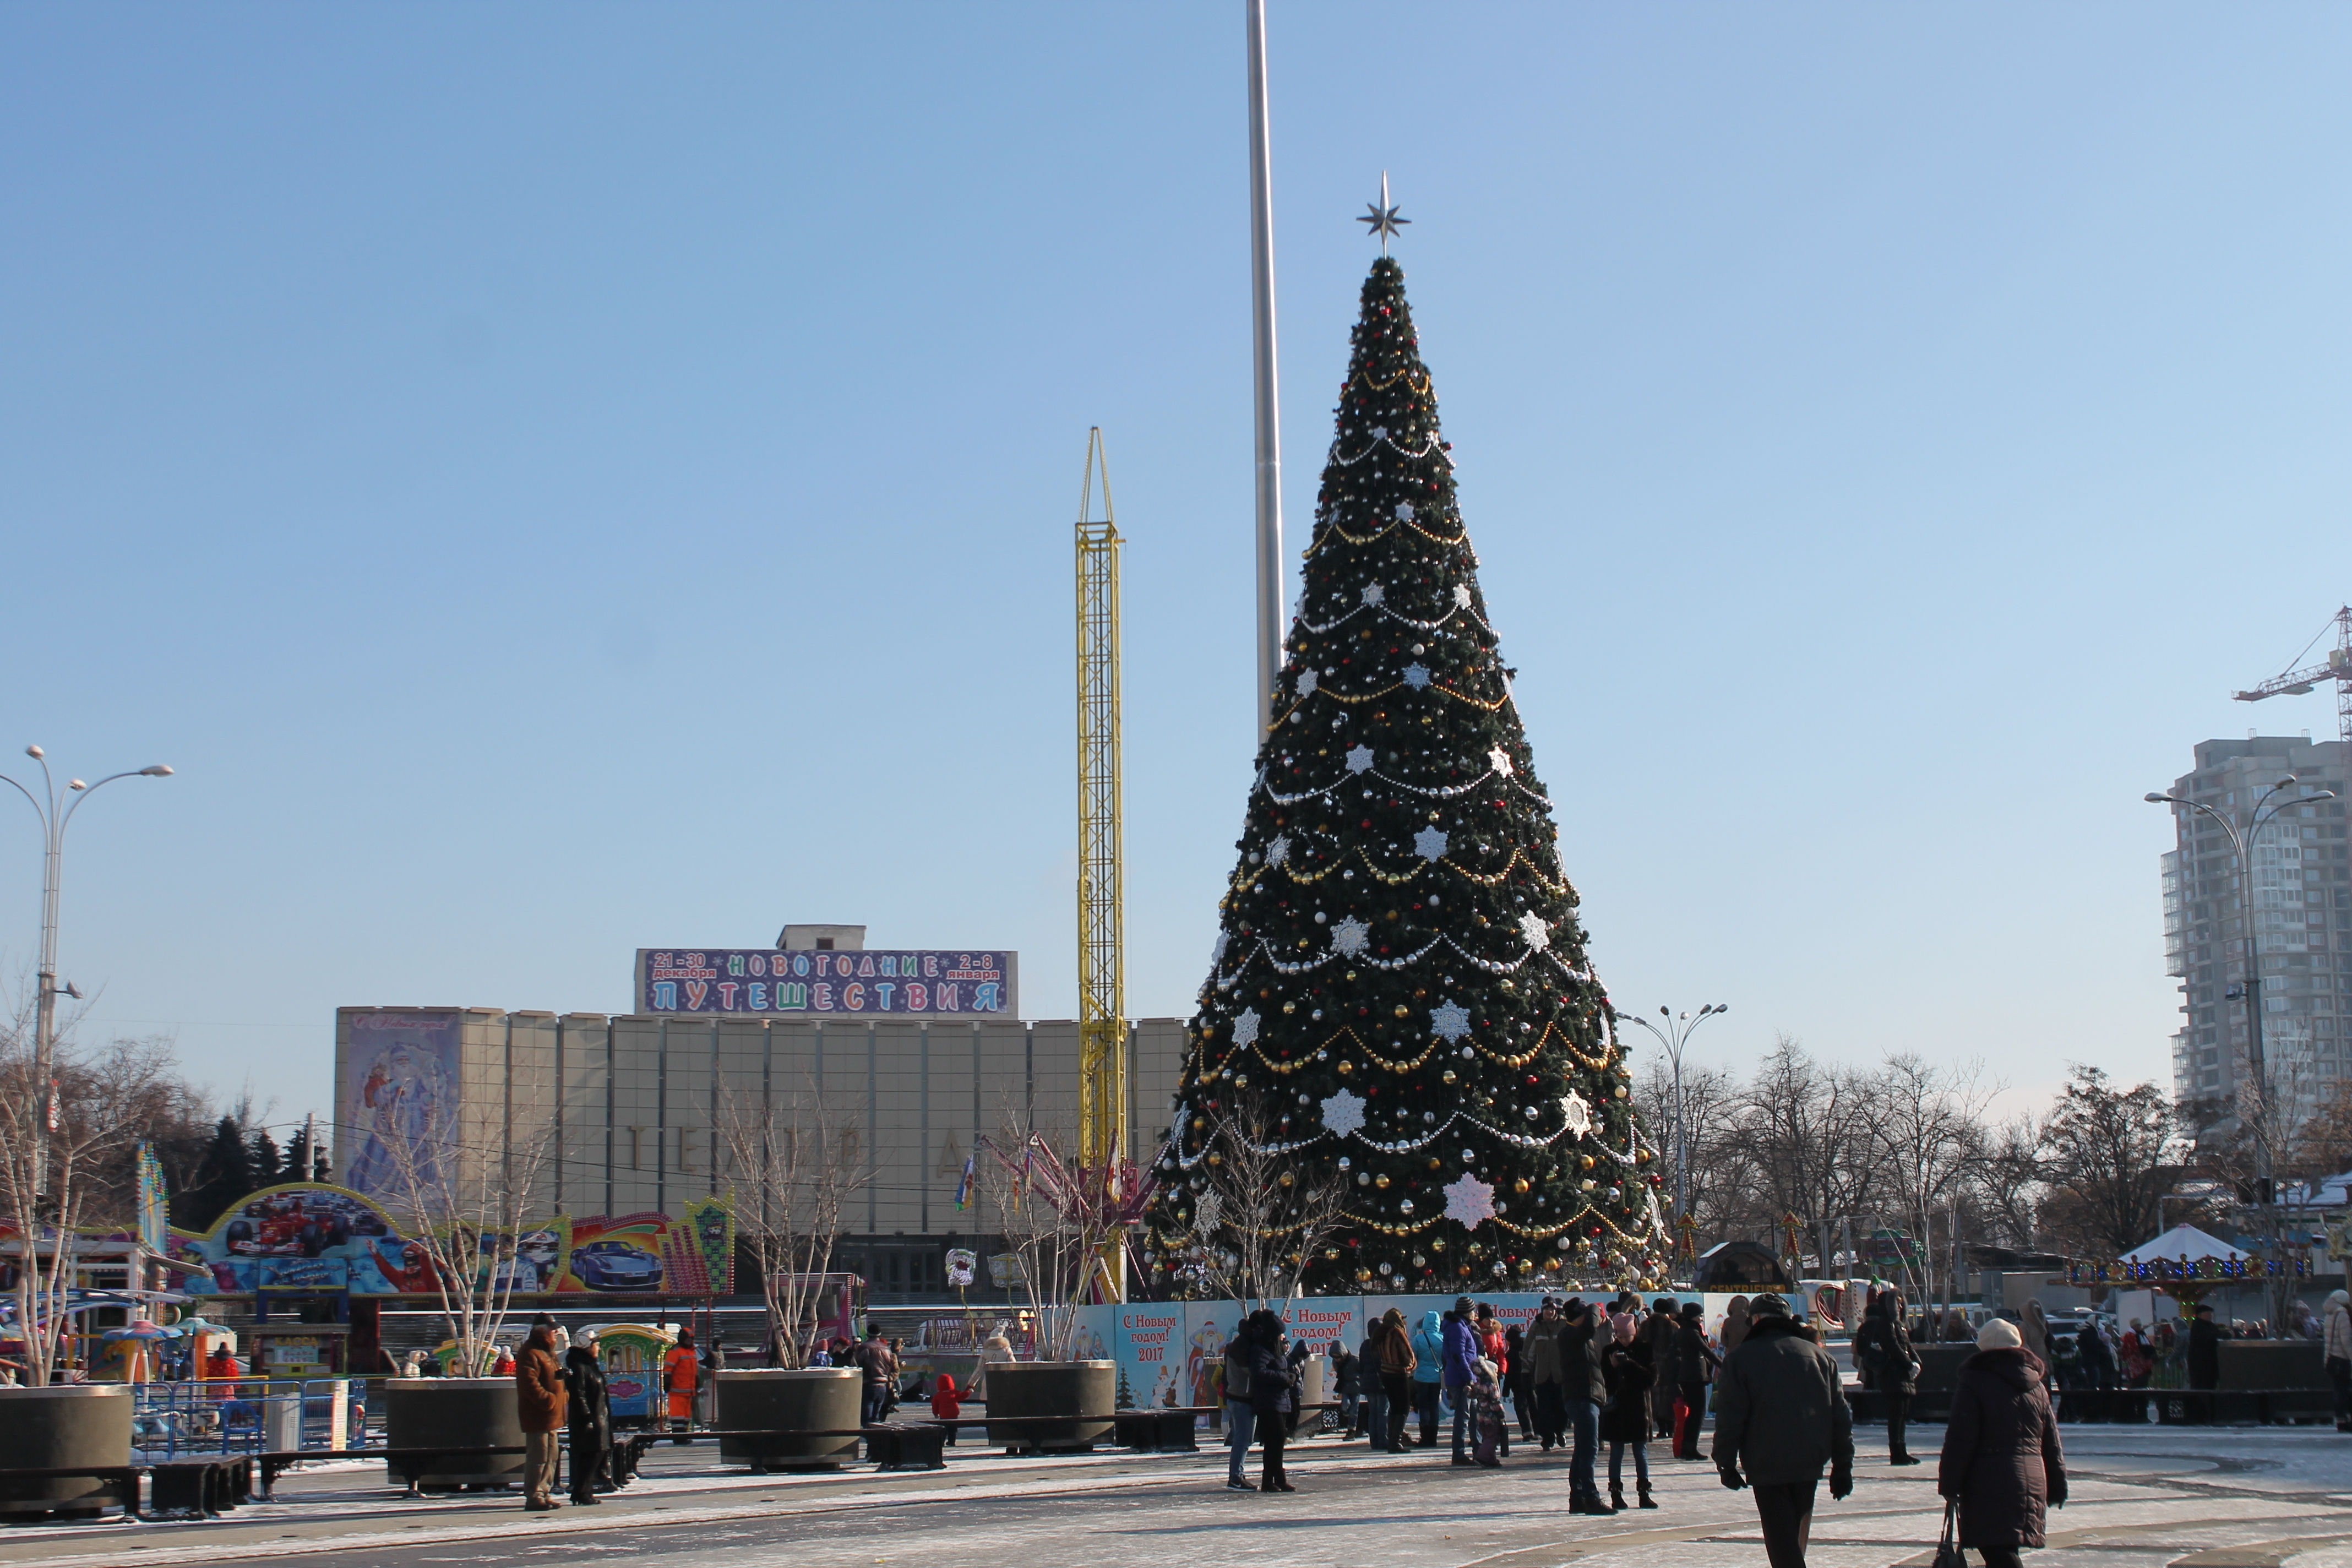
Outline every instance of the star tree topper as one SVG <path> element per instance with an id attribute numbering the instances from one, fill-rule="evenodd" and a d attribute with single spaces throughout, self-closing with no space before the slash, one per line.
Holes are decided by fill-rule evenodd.
<path id="1" fill-rule="evenodd" d="M 1355 220 L 1368 224 L 1368 237 L 1376 235 L 1381 238 L 1383 255 L 1387 255 L 1389 239 L 1397 235 L 1401 227 L 1408 225 L 1412 221 L 1400 217 L 1400 207 L 1391 205 L 1388 173 L 1382 171 L 1381 202 L 1368 206 L 1368 214 Z"/>

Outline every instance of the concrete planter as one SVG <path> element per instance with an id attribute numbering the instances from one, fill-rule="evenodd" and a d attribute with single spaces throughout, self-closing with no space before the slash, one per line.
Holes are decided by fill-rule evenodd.
<path id="1" fill-rule="evenodd" d="M 396 1448 L 522 1447 L 516 1383 L 510 1378 L 394 1379 L 383 1384 L 386 1447 Z M 420 1487 L 447 1489 L 505 1486 L 519 1483 L 525 1467 L 522 1454 L 458 1457 L 420 1478 Z M 388 1470 L 388 1479 L 404 1479 Z"/>
<path id="2" fill-rule="evenodd" d="M 1318 1356 L 1311 1356 L 1299 1365 L 1301 1387 L 1297 1398 L 1297 1409 L 1294 1412 L 1288 1429 L 1294 1433 L 1303 1430 L 1311 1435 L 1319 1429 L 1322 1413 L 1306 1408 L 1328 1399 L 1328 1359 Z"/>
<path id="3" fill-rule="evenodd" d="M 129 1385 L 81 1384 L 37 1388 L 0 1387 L 0 1468 L 56 1468 L 74 1466 L 124 1467 L 131 1463 L 133 1396 Z M 124 1507 L 120 1483 L 93 1479 L 60 1478 L 0 1481 L 0 1517 L 63 1513 L 94 1516 L 109 1506 Z"/>
<path id="4" fill-rule="evenodd" d="M 721 1371 L 715 1375 L 715 1426 L 720 1429 L 782 1432 L 849 1430 L 860 1426 L 862 1371 L 853 1368 L 812 1368 L 793 1370 Z M 776 1470 L 833 1469 L 856 1458 L 857 1437 L 808 1437 L 759 1447 L 739 1439 L 720 1439 L 721 1460 Z"/>
<path id="5" fill-rule="evenodd" d="M 986 1412 L 991 1420 L 985 1439 L 990 1446 L 1039 1452 L 1086 1451 L 1112 1432 L 1116 1385 L 1116 1363 L 1108 1359 L 1068 1362 L 994 1363 L 988 1371 Z M 995 1417 L 1073 1416 L 1066 1423 L 998 1426 Z"/>

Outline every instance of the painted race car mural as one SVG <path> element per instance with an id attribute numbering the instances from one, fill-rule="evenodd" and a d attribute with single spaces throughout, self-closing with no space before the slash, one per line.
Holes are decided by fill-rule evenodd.
<path id="1" fill-rule="evenodd" d="M 320 1184 L 293 1184 L 264 1189 L 228 1209 L 208 1232 L 171 1231 L 170 1256 L 191 1266 L 183 1289 L 193 1294 L 249 1294 L 260 1287 L 346 1289 L 355 1294 L 434 1295 L 436 1286 L 428 1248 L 400 1234 L 390 1215 L 375 1201 L 349 1189 Z M 499 1267 L 517 1294 L 692 1295 L 731 1291 L 734 1219 L 727 1203 L 715 1197 L 687 1204 L 678 1216 L 651 1212 L 617 1216 L 555 1216 L 523 1231 Z M 486 1242 L 482 1273 L 488 1275 L 494 1247 Z"/>

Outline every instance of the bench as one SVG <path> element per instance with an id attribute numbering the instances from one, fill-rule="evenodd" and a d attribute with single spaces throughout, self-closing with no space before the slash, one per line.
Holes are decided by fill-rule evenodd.
<path id="1" fill-rule="evenodd" d="M 150 1466 L 149 1513 L 155 1515 L 187 1515 L 211 1519 L 232 1510 L 247 1499 L 251 1489 L 254 1467 L 249 1456 L 159 1462 Z"/>
<path id="2" fill-rule="evenodd" d="M 11 1468 L 0 1470 L 0 1495 L 5 1495 L 7 1481 L 18 1479 L 87 1479 L 100 1482 L 100 1489 L 72 1499 L 59 1500 L 50 1512 L 82 1512 L 102 1508 L 110 1501 L 121 1507 L 126 1515 L 136 1519 L 140 1514 L 140 1466 L 128 1465 L 118 1467 Z M 12 1501 L 35 1502 L 41 1499 L 8 1499 Z"/>

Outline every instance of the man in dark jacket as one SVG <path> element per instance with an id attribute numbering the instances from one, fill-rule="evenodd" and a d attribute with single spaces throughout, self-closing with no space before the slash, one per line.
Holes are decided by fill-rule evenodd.
<path id="1" fill-rule="evenodd" d="M 1609 1398 L 1603 1355 L 1608 1342 L 1606 1322 L 1598 1304 L 1589 1305 L 1571 1299 L 1556 1335 L 1569 1432 L 1572 1434 L 1570 1512 L 1613 1516 L 1613 1510 L 1601 1500 L 1596 1482 L 1599 1408 Z"/>
<path id="2" fill-rule="evenodd" d="M 1675 1451 L 1678 1458 L 1693 1460 L 1702 1459 L 1697 1438 L 1706 1415 L 1709 1371 L 1721 1361 L 1706 1340 L 1702 1303 L 1693 1300 L 1683 1304 L 1675 1342 L 1674 1368 L 1677 1380 L 1677 1421 Z"/>
<path id="3" fill-rule="evenodd" d="M 1920 1461 L 1907 1454 L 1907 1411 L 1916 1394 L 1917 1363 L 1901 1313 L 1898 1293 L 1887 1289 L 1874 1298 L 1853 1342 L 1854 1357 L 1867 1384 L 1885 1399 L 1890 1465 L 1913 1466 Z"/>
<path id="4" fill-rule="evenodd" d="M 1460 1298 L 1444 1321 L 1442 1377 L 1445 1396 L 1453 1410 L 1452 1436 L 1454 1464 L 1465 1466 L 1475 1463 L 1469 1450 L 1469 1388 L 1475 1376 L 1475 1364 L 1482 1352 L 1473 1321 L 1475 1308 L 1470 1297 Z"/>
<path id="5" fill-rule="evenodd" d="M 1356 1435 L 1356 1420 L 1360 1390 L 1358 1356 L 1346 1348 L 1343 1338 L 1335 1337 L 1328 1344 L 1329 1391 L 1338 1406 L 1338 1418 L 1343 1439 L 1352 1439 Z"/>
<path id="6" fill-rule="evenodd" d="M 559 1436 L 565 1425 L 566 1384 L 555 1355 L 552 1329 L 533 1327 L 516 1363 L 517 1405 L 520 1426 L 525 1438 L 525 1508 L 539 1512 L 562 1506 L 551 1496 L 558 1468 Z"/>
<path id="7" fill-rule="evenodd" d="M 1675 1362 L 1679 1326 L 1674 1300 L 1661 1296 L 1653 1302 L 1651 1314 L 1637 1329 L 1637 1341 L 1648 1349 L 1655 1381 L 1649 1395 L 1655 1436 L 1671 1440 L 1674 1434 L 1674 1405 L 1677 1382 Z"/>
<path id="8" fill-rule="evenodd" d="M 1256 1409 L 1252 1398 L 1253 1359 L 1256 1349 L 1246 1320 L 1224 1348 L 1223 1390 L 1228 1424 L 1229 1471 L 1228 1490 L 1254 1490 L 1244 1478 L 1244 1468 L 1247 1453 L 1255 1435 Z"/>
<path id="9" fill-rule="evenodd" d="M 1753 1487 L 1771 1568 L 1802 1568 L 1817 1485 L 1825 1464 L 1830 1469 L 1832 1497 L 1842 1500 L 1852 1490 L 1853 1449 L 1850 1410 L 1843 1396 L 1839 1368 L 1810 1331 L 1791 1321 L 1784 1299 L 1769 1291 L 1753 1299 L 1749 1333 L 1738 1349 L 1724 1361 L 1717 1383 L 1714 1459 L 1726 1488 Z"/>
<path id="10" fill-rule="evenodd" d="M 595 1330 L 586 1329 L 572 1343 L 564 1360 L 564 1376 L 570 1456 L 571 1501 L 579 1505 L 597 1505 L 596 1487 L 601 1483 L 610 1486 L 611 1436 L 608 1389 L 594 1344 Z"/>
<path id="11" fill-rule="evenodd" d="M 2187 1358 L 2188 1386 L 2192 1390 L 2211 1390 L 2219 1387 L 2219 1344 L 2223 1335 L 2213 1320 L 2211 1304 L 2200 1301 L 2196 1306 L 2189 1328 Z"/>

